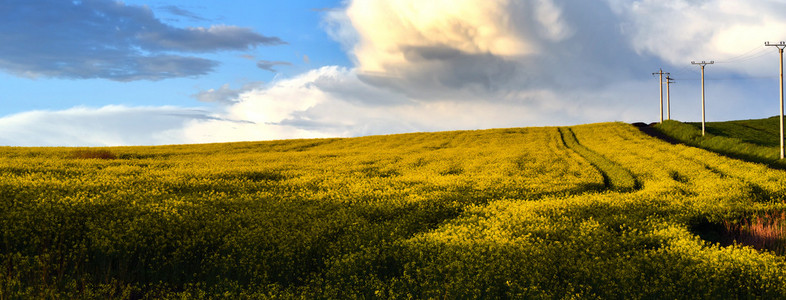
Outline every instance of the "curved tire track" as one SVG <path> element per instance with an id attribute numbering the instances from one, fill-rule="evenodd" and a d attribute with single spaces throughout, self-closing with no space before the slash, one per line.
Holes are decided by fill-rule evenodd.
<path id="1" fill-rule="evenodd" d="M 632 174 L 630 171 L 612 161 L 580 144 L 571 128 L 561 127 L 559 129 L 560 135 L 565 146 L 571 149 L 583 157 L 601 173 L 604 179 L 604 183 L 607 188 L 613 191 L 620 192 L 629 192 L 635 190 L 640 189 L 641 185 Z"/>

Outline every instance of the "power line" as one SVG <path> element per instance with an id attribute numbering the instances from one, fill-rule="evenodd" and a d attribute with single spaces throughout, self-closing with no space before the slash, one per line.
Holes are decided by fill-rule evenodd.
<path id="1" fill-rule="evenodd" d="M 757 58 L 762 57 L 768 54 L 767 52 L 761 52 L 757 54 L 749 57 L 743 58 L 737 60 L 731 61 L 725 61 L 721 63 L 736 63 L 740 62 L 749 61 Z"/>
<path id="2" fill-rule="evenodd" d="M 744 53 L 727 59 L 714 61 L 719 64 L 733 63 L 737 62 L 741 62 L 751 60 L 765 55 L 770 53 L 763 49 L 758 46 Z"/>
<path id="3" fill-rule="evenodd" d="M 714 60 L 714 63 L 719 64 L 727 64 L 747 61 L 761 57 L 768 54 L 766 50 L 757 46 L 738 55 L 722 60 Z M 686 73 L 700 75 L 700 72 L 690 67 L 680 67 L 677 71 L 672 73 L 675 79 L 691 81 L 698 80 L 700 79 L 697 79 L 678 77 Z M 745 77 L 719 78 L 706 78 L 705 80 L 711 81 L 722 80 L 733 80 L 756 79 L 765 79 L 776 78 L 771 76 L 747 76 Z"/>
<path id="4" fill-rule="evenodd" d="M 747 76 L 743 77 L 736 77 L 714 78 L 707 78 L 704 80 L 709 81 L 719 81 L 742 80 L 755 80 L 774 79 L 778 77 L 776 76 Z M 680 78 L 675 78 L 673 79 L 678 79 L 682 81 L 698 81 L 702 79 L 696 78 L 692 78 L 678 77 Z"/>
<path id="5" fill-rule="evenodd" d="M 672 73 L 675 75 L 680 75 L 686 73 L 690 73 L 694 74 L 699 75 L 700 73 L 694 69 L 686 66 L 687 67 L 680 67 L 677 71 L 677 72 Z"/>
<path id="6" fill-rule="evenodd" d="M 760 51 L 763 49 L 758 46 L 756 46 L 747 51 L 742 54 L 729 58 L 728 58 L 723 61 L 732 61 L 736 59 L 740 58 L 752 53 L 753 52 Z"/>

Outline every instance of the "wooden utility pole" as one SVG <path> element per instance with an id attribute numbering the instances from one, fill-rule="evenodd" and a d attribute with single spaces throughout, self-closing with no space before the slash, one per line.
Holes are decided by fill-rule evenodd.
<path id="1" fill-rule="evenodd" d="M 781 41 L 779 44 L 772 44 L 768 42 L 765 42 L 765 46 L 773 46 L 778 48 L 780 56 L 780 159 L 784 159 L 786 148 L 784 148 L 784 94 L 783 71 L 783 56 L 784 48 L 786 48 L 786 42 Z"/>
<path id="2" fill-rule="evenodd" d="M 670 115 L 670 84 L 676 82 L 675 80 L 668 76 L 666 77 L 667 91 L 667 120 L 671 120 Z"/>
<path id="3" fill-rule="evenodd" d="M 654 76 L 655 75 L 659 75 L 659 79 L 660 97 L 660 123 L 663 123 L 663 87 L 662 89 L 663 83 L 663 75 L 669 75 L 671 74 L 667 72 L 663 72 L 662 69 L 659 69 L 659 72 L 655 72 L 651 74 Z"/>
<path id="4" fill-rule="evenodd" d="M 705 97 L 704 70 L 706 65 L 709 64 L 714 64 L 714 61 L 707 62 L 703 61 L 699 63 L 692 61 L 691 60 L 691 64 L 696 65 L 700 65 L 701 69 L 701 75 L 702 97 L 702 101 L 701 105 L 702 109 L 702 136 L 706 135 L 705 134 Z"/>

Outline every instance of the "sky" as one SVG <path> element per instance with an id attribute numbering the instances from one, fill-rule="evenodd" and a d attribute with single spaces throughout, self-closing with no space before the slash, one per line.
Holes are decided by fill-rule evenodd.
<path id="1" fill-rule="evenodd" d="M 539 126 L 560 126 L 601 122 L 658 122 L 660 81 L 652 72 L 667 71 L 676 82 L 670 85 L 671 118 L 683 121 L 701 121 L 701 91 L 700 68 L 690 62 L 715 61 L 705 67 L 706 121 L 763 118 L 779 114 L 778 50 L 763 43 L 786 41 L 786 0 L 482 0 L 342 0 L 267 1 L 249 0 L 218 1 L 132 0 L 0 0 L 0 146 L 100 146 L 180 144 L 308 138 L 345 137 L 412 132 Z"/>

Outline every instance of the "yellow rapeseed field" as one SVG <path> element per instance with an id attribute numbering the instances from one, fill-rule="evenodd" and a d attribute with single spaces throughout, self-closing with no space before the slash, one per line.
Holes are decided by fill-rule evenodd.
<path id="1" fill-rule="evenodd" d="M 407 134 L 341 139 L 323 139 L 150 147 L 76 148 L 0 148 L 0 299 L 29 298 L 501 298 L 786 298 L 786 261 L 780 253 L 723 242 L 721 224 L 785 210 L 786 172 L 723 157 L 700 149 L 665 143 L 620 122 L 567 127 L 522 128 Z"/>

